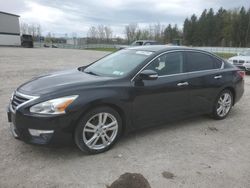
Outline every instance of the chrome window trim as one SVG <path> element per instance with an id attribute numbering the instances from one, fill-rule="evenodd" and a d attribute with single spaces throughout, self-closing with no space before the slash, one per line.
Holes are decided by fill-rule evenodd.
<path id="1" fill-rule="evenodd" d="M 16 113 L 16 109 L 17 111 L 18 109 L 26 104 L 39 98 L 41 96 L 34 96 L 23 94 L 17 91 L 16 90 L 13 94 L 13 96 L 16 95 L 23 97 L 29 100 L 27 100 L 27 101 L 17 106 L 15 110 L 13 109 L 11 104 L 13 99 L 13 98 L 11 99 L 10 104 L 10 110 L 14 113 Z"/>
<path id="2" fill-rule="evenodd" d="M 181 50 L 172 50 L 165 52 L 162 53 L 158 55 L 151 60 L 139 70 L 131 80 L 131 82 L 134 81 L 134 80 L 139 73 L 143 71 L 145 67 L 146 67 L 156 59 L 161 56 L 168 53 L 179 52 L 193 52 L 202 53 L 210 56 L 211 57 L 215 58 L 219 60 L 221 60 L 221 59 L 216 56 L 211 54 L 208 52 L 190 49 L 183 49 Z M 215 69 L 211 69 L 198 71 L 193 71 L 189 72 L 181 73 L 166 75 L 158 76 L 159 78 L 164 77 L 174 76 L 179 75 L 189 74 L 203 72 L 207 72 L 211 71 L 224 69 L 224 61 L 222 60 L 222 64 L 220 68 Z"/>

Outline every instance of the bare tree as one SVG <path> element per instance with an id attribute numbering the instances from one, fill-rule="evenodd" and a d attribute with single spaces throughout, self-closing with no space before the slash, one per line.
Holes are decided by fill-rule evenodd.
<path id="1" fill-rule="evenodd" d="M 162 41 L 163 40 L 164 30 L 164 26 L 159 23 L 155 24 L 154 25 L 154 39 L 157 41 Z"/>
<path id="2" fill-rule="evenodd" d="M 100 41 L 103 41 L 105 38 L 105 30 L 103 25 L 98 25 L 97 29 L 98 33 L 98 37 Z"/>
<path id="3" fill-rule="evenodd" d="M 108 42 L 112 39 L 112 35 L 113 33 L 112 29 L 108 26 L 105 26 L 104 29 L 106 40 Z"/>
<path id="4" fill-rule="evenodd" d="M 92 39 L 97 39 L 98 35 L 98 33 L 96 27 L 92 26 L 91 26 L 88 31 L 88 37 Z"/>
<path id="5" fill-rule="evenodd" d="M 135 40 L 136 40 L 136 34 L 138 27 L 137 23 L 132 23 L 130 24 L 125 26 L 125 34 L 128 41 L 128 43 L 130 43 Z"/>
<path id="6" fill-rule="evenodd" d="M 41 36 L 42 35 L 42 31 L 41 26 L 40 24 L 37 24 L 36 28 L 37 34 L 36 32 L 37 36 Z"/>
<path id="7" fill-rule="evenodd" d="M 20 25 L 20 30 L 21 34 L 28 34 L 28 29 L 29 25 L 27 23 L 23 22 L 21 22 Z"/>
<path id="8" fill-rule="evenodd" d="M 40 24 L 36 24 L 32 23 L 33 24 L 28 24 L 24 22 L 21 22 L 20 26 L 20 30 L 21 34 L 28 34 L 33 36 L 33 38 L 39 36 L 41 36 L 41 26 Z"/>

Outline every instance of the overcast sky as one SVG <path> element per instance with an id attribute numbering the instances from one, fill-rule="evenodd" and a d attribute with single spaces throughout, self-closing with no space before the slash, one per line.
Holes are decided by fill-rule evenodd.
<path id="1" fill-rule="evenodd" d="M 145 25 L 159 22 L 164 25 L 171 24 L 176 24 L 181 28 L 184 20 L 186 17 L 190 17 L 194 13 L 198 15 L 206 8 L 213 8 L 217 10 L 221 7 L 228 9 L 237 8 L 242 7 L 240 6 L 250 7 L 250 0 L 211 0 L 207 1 L 203 0 L 70 0 L 0 0 L 0 11 L 3 11 L 20 15 L 20 21 L 28 23 L 38 23 L 41 25 L 43 34 L 47 34 L 49 32 L 54 33 L 58 36 L 62 36 L 67 32 L 69 36 L 73 33 L 77 33 L 77 36 L 86 36 L 89 27 L 101 24 L 111 26 L 115 34 L 119 36 L 122 36 L 124 32 L 124 25 L 131 23 L 139 23 L 142 27 Z"/>

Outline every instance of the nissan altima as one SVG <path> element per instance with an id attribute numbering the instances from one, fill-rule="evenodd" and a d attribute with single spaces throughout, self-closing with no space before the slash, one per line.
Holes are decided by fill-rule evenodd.
<path id="1" fill-rule="evenodd" d="M 121 135 L 137 129 L 153 126 L 166 124 L 170 121 L 204 114 L 208 114 L 218 120 L 224 119 L 229 113 L 231 109 L 239 100 L 242 96 L 244 91 L 244 72 L 215 55 L 205 51 L 183 47 L 170 47 L 159 45 L 151 46 L 133 47 L 121 50 L 106 56 L 91 64 L 74 69 L 50 74 L 34 78 L 20 86 L 13 92 L 7 112 L 10 129 L 14 137 L 28 143 L 39 144 L 50 144 L 64 139 L 68 136 L 72 138 L 79 149 L 88 153 L 98 153 L 106 151 L 114 145 Z"/>

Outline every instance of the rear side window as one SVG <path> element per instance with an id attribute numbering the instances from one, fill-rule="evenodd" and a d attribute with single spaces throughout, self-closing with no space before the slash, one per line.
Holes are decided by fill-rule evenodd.
<path id="1" fill-rule="evenodd" d="M 222 60 L 215 58 L 214 57 L 215 62 L 214 60 L 215 64 L 215 68 L 218 69 L 222 67 Z"/>
<path id="2" fill-rule="evenodd" d="M 187 62 L 188 71 L 190 72 L 197 71 L 207 70 L 214 69 L 215 67 L 215 65 L 214 58 L 213 58 L 210 56 L 202 53 L 196 52 L 186 52 Z"/>

